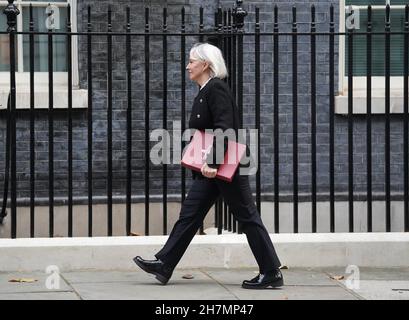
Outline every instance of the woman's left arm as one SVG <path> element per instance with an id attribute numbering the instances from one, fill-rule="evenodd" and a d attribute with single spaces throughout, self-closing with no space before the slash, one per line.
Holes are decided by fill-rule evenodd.
<path id="1" fill-rule="evenodd" d="M 228 129 L 234 129 L 234 122 L 233 118 L 234 116 L 233 112 L 232 99 L 230 95 L 228 87 L 216 82 L 213 86 L 209 91 L 208 105 L 211 115 L 213 122 L 213 129 L 220 129 L 224 131 Z M 223 156 L 227 149 L 228 142 L 226 138 L 221 141 L 221 139 L 214 138 L 212 149 L 208 155 L 206 161 L 209 167 L 217 169 L 219 168 L 220 164 L 216 163 L 216 150 L 223 150 Z"/>

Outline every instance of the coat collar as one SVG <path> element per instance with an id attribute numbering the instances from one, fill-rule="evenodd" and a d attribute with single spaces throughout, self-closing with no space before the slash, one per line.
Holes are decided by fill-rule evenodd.
<path id="1" fill-rule="evenodd" d="M 207 92 L 211 86 L 209 85 L 215 80 L 213 79 L 217 79 L 214 77 L 212 78 L 210 78 L 208 82 L 201 88 L 203 89 L 199 89 L 199 91 L 197 95 L 197 97 Z"/>
<path id="2" fill-rule="evenodd" d="M 200 90 L 204 90 L 203 89 L 208 83 L 209 82 L 214 78 L 210 77 L 200 88 L 199 90 L 202 91 Z"/>

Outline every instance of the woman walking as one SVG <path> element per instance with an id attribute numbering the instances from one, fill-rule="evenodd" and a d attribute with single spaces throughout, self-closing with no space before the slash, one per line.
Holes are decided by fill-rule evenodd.
<path id="1" fill-rule="evenodd" d="M 145 271 L 154 275 L 162 284 L 166 284 L 170 279 L 174 269 L 182 257 L 188 246 L 201 225 L 207 213 L 220 195 L 232 210 L 234 216 L 240 223 L 259 267 L 259 275 L 252 279 L 243 281 L 242 287 L 248 289 L 261 289 L 269 287 L 278 287 L 283 285 L 283 278 L 279 268 L 281 264 L 278 258 L 268 233 L 264 226 L 253 200 L 248 177 L 247 175 L 240 175 L 238 169 L 231 183 L 215 178 L 220 165 L 208 159 L 201 169 L 201 174 L 193 171 L 194 182 L 181 208 L 180 216 L 163 248 L 155 254 L 156 260 L 145 260 L 138 256 L 134 258 L 134 262 Z M 189 78 L 200 86 L 200 90 L 194 101 L 189 122 L 189 128 L 203 130 L 207 129 L 238 130 L 238 112 L 228 85 L 223 80 L 227 75 L 227 71 L 221 51 L 217 47 L 207 43 L 201 43 L 193 46 L 190 52 L 189 63 L 186 68 L 189 73 Z M 213 144 L 214 149 L 220 147 Z M 217 151 L 213 150 L 213 158 Z"/>

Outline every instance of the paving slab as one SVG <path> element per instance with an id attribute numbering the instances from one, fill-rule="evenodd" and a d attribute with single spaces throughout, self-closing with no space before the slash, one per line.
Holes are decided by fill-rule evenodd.
<path id="1" fill-rule="evenodd" d="M 359 271 L 359 278 L 362 280 L 384 280 L 388 281 L 397 280 L 403 280 L 401 281 L 409 280 L 409 268 L 376 268 L 362 267 L 358 267 L 358 269 L 354 269 L 349 272 L 346 272 L 346 268 L 326 268 L 322 270 L 332 276 L 341 275 L 347 277 L 353 274 L 357 270 Z"/>
<path id="2" fill-rule="evenodd" d="M 51 291 L 55 292 L 62 291 L 72 291 L 68 285 L 63 278 L 59 277 L 58 284 L 58 288 L 56 288 L 57 282 L 53 279 L 52 283 L 50 279 L 49 279 L 52 289 L 47 288 L 47 278 L 54 275 L 45 273 L 37 272 L 2 272 L 0 275 L 0 294 L 6 293 L 8 294 L 26 292 L 24 293 L 37 292 L 44 292 L 48 293 Z M 10 280 L 18 280 L 23 279 L 38 280 L 34 282 L 10 282 Z"/>
<path id="3" fill-rule="evenodd" d="M 328 286 L 336 286 L 337 282 L 331 279 L 329 275 L 319 270 L 309 269 L 285 269 L 281 270 L 284 278 L 285 285 L 305 285 Z M 205 271 L 211 275 L 213 275 L 219 280 L 226 280 L 235 283 L 235 282 L 241 284 L 243 280 L 248 280 L 254 277 L 258 274 L 258 271 L 254 269 L 235 269 L 231 270 L 221 269 L 206 269 Z"/>
<path id="4" fill-rule="evenodd" d="M 155 278 L 155 276 L 148 274 L 140 269 L 139 267 L 135 267 L 135 271 L 128 271 L 112 270 L 108 271 L 94 270 L 90 270 L 67 272 L 62 273 L 63 278 L 70 284 L 85 283 L 105 283 L 128 282 L 132 282 L 145 284 L 154 283 L 152 284 L 159 283 Z M 189 279 L 182 278 L 187 275 L 192 275 L 194 279 L 202 279 L 208 280 L 208 277 L 199 269 L 176 269 L 168 284 L 173 283 L 178 280 L 188 281 Z"/>
<path id="5" fill-rule="evenodd" d="M 0 300 L 80 300 L 80 298 L 73 292 L 46 292 L 28 293 L 22 292 L 20 293 L 14 293 L 0 294 Z"/>
<path id="6" fill-rule="evenodd" d="M 257 275 L 257 270 L 253 268 L 232 268 L 176 269 L 169 283 L 165 286 L 161 285 L 152 275 L 148 274 L 137 268 L 133 271 L 125 270 L 112 270 L 108 271 L 96 270 L 88 270 L 68 272 L 63 272 L 59 280 L 59 288 L 51 290 L 46 287 L 47 279 L 50 275 L 45 272 L 6 272 L 0 273 L 0 300 L 50 300 L 71 299 L 108 300 L 114 299 L 155 300 L 289 300 L 297 299 L 312 300 L 390 299 L 399 300 L 409 300 L 409 268 L 391 268 L 387 269 L 371 268 L 359 268 L 359 287 L 351 287 L 349 275 L 344 268 L 319 269 L 315 268 L 291 268 L 282 270 L 285 284 L 282 288 L 261 290 L 247 290 L 242 288 L 241 284 L 244 279 L 250 279 Z M 30 283 L 9 282 L 10 279 L 37 279 L 38 281 Z M 329 277 L 343 275 L 344 279 L 334 280 Z M 193 279 L 183 279 L 187 275 L 192 275 Z"/>
<path id="7" fill-rule="evenodd" d="M 254 270 L 206 270 L 205 272 L 216 281 L 222 285 L 239 299 L 262 300 L 288 300 L 297 299 L 314 300 L 318 299 L 331 300 L 354 300 L 359 298 L 341 286 L 336 282 L 330 280 L 326 274 L 321 272 L 310 270 L 292 270 L 282 270 L 285 285 L 279 288 L 262 290 L 249 290 L 241 288 L 241 284 L 244 279 L 249 279 L 257 275 L 258 272 Z"/>
<path id="8" fill-rule="evenodd" d="M 287 285 L 303 285 L 308 286 L 306 285 L 323 286 L 332 286 L 336 285 L 336 282 L 330 278 L 330 276 L 324 272 L 320 270 L 314 269 L 308 269 L 293 268 L 286 270 L 287 269 L 282 270 L 286 286 Z"/>
<path id="9" fill-rule="evenodd" d="M 234 288 L 230 288 L 235 295 L 237 295 L 240 300 L 358 300 L 359 297 L 339 287 L 333 286 L 284 286 L 277 289 L 269 289 L 263 290 L 259 293 L 254 290 L 248 290 L 244 291 L 243 289 L 235 290 Z"/>
<path id="10" fill-rule="evenodd" d="M 93 276 L 89 277 L 93 280 L 89 282 L 84 282 L 87 275 L 82 275 L 76 280 L 74 274 L 66 274 L 67 279 L 71 279 L 71 284 L 74 289 L 83 299 L 90 300 L 107 300 L 105 299 L 122 300 L 134 299 L 147 300 L 201 300 L 214 299 L 218 300 L 235 299 L 234 295 L 230 293 L 202 272 L 195 270 L 176 270 L 172 278 L 166 286 L 161 285 L 153 276 L 142 271 L 134 273 L 132 280 L 129 273 L 125 273 L 123 278 L 116 272 L 107 272 L 101 273 L 99 281 Z M 183 279 L 182 276 L 186 274 L 192 274 L 195 279 Z M 112 280 L 115 276 L 115 281 Z"/>
<path id="11" fill-rule="evenodd" d="M 409 281 L 371 280 L 360 280 L 356 285 L 356 287 L 349 289 L 360 296 L 364 299 L 371 300 L 409 300 Z M 341 281 L 343 285 L 347 286 L 346 285 L 345 281 Z"/>
<path id="12" fill-rule="evenodd" d="M 65 280 L 72 284 L 81 283 L 95 283 L 126 282 L 145 281 L 150 278 L 142 271 L 136 268 L 136 270 L 131 272 L 127 271 L 113 270 L 108 271 L 94 270 L 88 270 L 68 272 L 62 272 L 62 276 L 63 276 Z"/>

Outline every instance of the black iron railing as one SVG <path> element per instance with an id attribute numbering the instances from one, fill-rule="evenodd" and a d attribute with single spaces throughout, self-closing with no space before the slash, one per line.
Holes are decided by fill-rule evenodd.
<path id="1" fill-rule="evenodd" d="M 348 220 L 349 231 L 354 232 L 354 178 L 353 55 L 353 38 L 367 36 L 367 111 L 366 115 L 367 145 L 367 191 L 367 231 L 372 232 L 372 205 L 373 201 L 372 182 L 373 169 L 372 160 L 372 116 L 371 102 L 372 86 L 372 36 L 385 35 L 385 163 L 385 230 L 391 232 L 391 188 L 390 103 L 391 97 L 390 72 L 391 36 L 397 34 L 404 35 L 404 58 L 403 129 L 403 182 L 402 199 L 404 203 L 404 231 L 409 231 L 409 204 L 408 139 L 409 131 L 408 88 L 409 6 L 405 7 L 404 32 L 392 32 L 390 26 L 390 7 L 386 5 L 385 32 L 372 32 L 371 7 L 368 7 L 368 23 L 366 32 L 357 32 L 351 29 L 346 32 L 335 32 L 334 6 L 329 7 L 329 32 L 317 32 L 315 6 L 311 6 L 310 32 L 299 32 L 296 7 L 292 9 L 292 32 L 279 31 L 278 6 L 274 6 L 273 32 L 261 32 L 259 7 L 255 12 L 254 32 L 244 32 L 244 19 L 248 13 L 242 7 L 244 1 L 238 1 L 234 8 L 225 10 L 219 9 L 215 14 L 214 31 L 205 31 L 204 10 L 200 7 L 198 32 L 186 32 L 185 11 L 182 7 L 180 32 L 168 32 L 167 9 L 163 8 L 163 23 L 161 32 L 154 32 L 150 30 L 149 8 L 145 8 L 145 28 L 143 32 L 132 32 L 130 20 L 130 7 L 126 8 L 126 32 L 112 32 L 112 9 L 108 9 L 107 32 L 94 32 L 91 17 L 91 7 L 88 7 L 87 32 L 72 32 L 69 6 L 66 32 L 40 32 L 34 30 L 33 12 L 30 5 L 30 24 L 28 32 L 17 32 L 16 27 L 18 11 L 12 0 L 3 12 L 7 15 L 8 30 L 10 49 L 10 103 L 7 111 L 8 133 L 4 186 L 4 200 L 7 201 L 8 175 L 11 183 L 10 194 L 11 238 L 17 237 L 17 215 L 16 132 L 16 35 L 29 34 L 30 109 L 30 237 L 35 236 L 35 128 L 34 73 L 35 36 L 48 35 L 48 62 L 49 88 L 48 123 L 48 176 L 49 236 L 54 237 L 54 181 L 54 146 L 53 55 L 53 37 L 62 35 L 67 37 L 68 120 L 68 192 L 67 196 L 68 214 L 68 236 L 73 236 L 73 154 L 74 150 L 73 137 L 72 54 L 72 36 L 85 37 L 87 46 L 87 60 L 88 107 L 87 111 L 88 145 L 88 236 L 93 235 L 93 106 L 93 84 L 92 41 L 96 36 L 107 39 L 107 190 L 106 194 L 107 212 L 107 236 L 113 236 L 113 154 L 112 143 L 113 85 L 113 36 L 124 37 L 126 45 L 126 119 L 126 193 L 123 200 L 126 204 L 126 234 L 131 235 L 132 205 L 132 108 L 132 40 L 138 37 L 144 40 L 144 65 L 145 101 L 144 105 L 145 125 L 144 168 L 145 234 L 149 236 L 150 220 L 150 173 L 151 166 L 149 158 L 150 108 L 150 42 L 153 36 L 162 38 L 163 101 L 163 128 L 167 130 L 168 113 L 168 37 L 180 38 L 181 105 L 182 133 L 186 128 L 186 81 L 185 77 L 186 55 L 186 38 L 192 37 L 201 41 L 207 40 L 217 44 L 224 53 L 230 76 L 227 81 L 233 92 L 240 114 L 240 122 L 243 126 L 244 37 L 252 39 L 254 46 L 254 78 L 255 128 L 260 129 L 261 86 L 260 49 L 263 37 L 271 37 L 273 41 L 272 63 L 273 101 L 271 120 L 274 129 L 273 154 L 274 169 L 273 178 L 274 226 L 274 232 L 280 232 L 280 196 L 279 181 L 280 177 L 279 122 L 280 108 L 279 73 L 280 40 L 286 36 L 291 37 L 292 97 L 292 152 L 293 184 L 291 197 L 293 204 L 293 233 L 299 232 L 299 188 L 298 95 L 298 45 L 300 37 L 310 37 L 311 132 L 311 218 L 312 232 L 317 232 L 317 63 L 317 36 L 326 36 L 329 52 L 328 74 L 330 87 L 318 90 L 328 90 L 329 182 L 328 198 L 330 231 L 335 232 L 335 103 L 335 37 L 345 37 L 348 53 Z M 229 208 L 220 199 L 216 202 L 215 221 L 219 234 L 223 229 L 235 232 L 241 231 Z M 168 166 L 164 163 L 162 173 L 163 233 L 167 235 L 168 203 Z M 261 137 L 258 130 L 258 170 L 256 176 L 256 198 L 257 208 L 261 213 Z M 186 198 L 186 171 L 181 167 L 181 200 Z M 5 214 L 5 206 L 3 206 L 1 222 Z M 182 151 L 186 144 L 182 141 Z"/>

